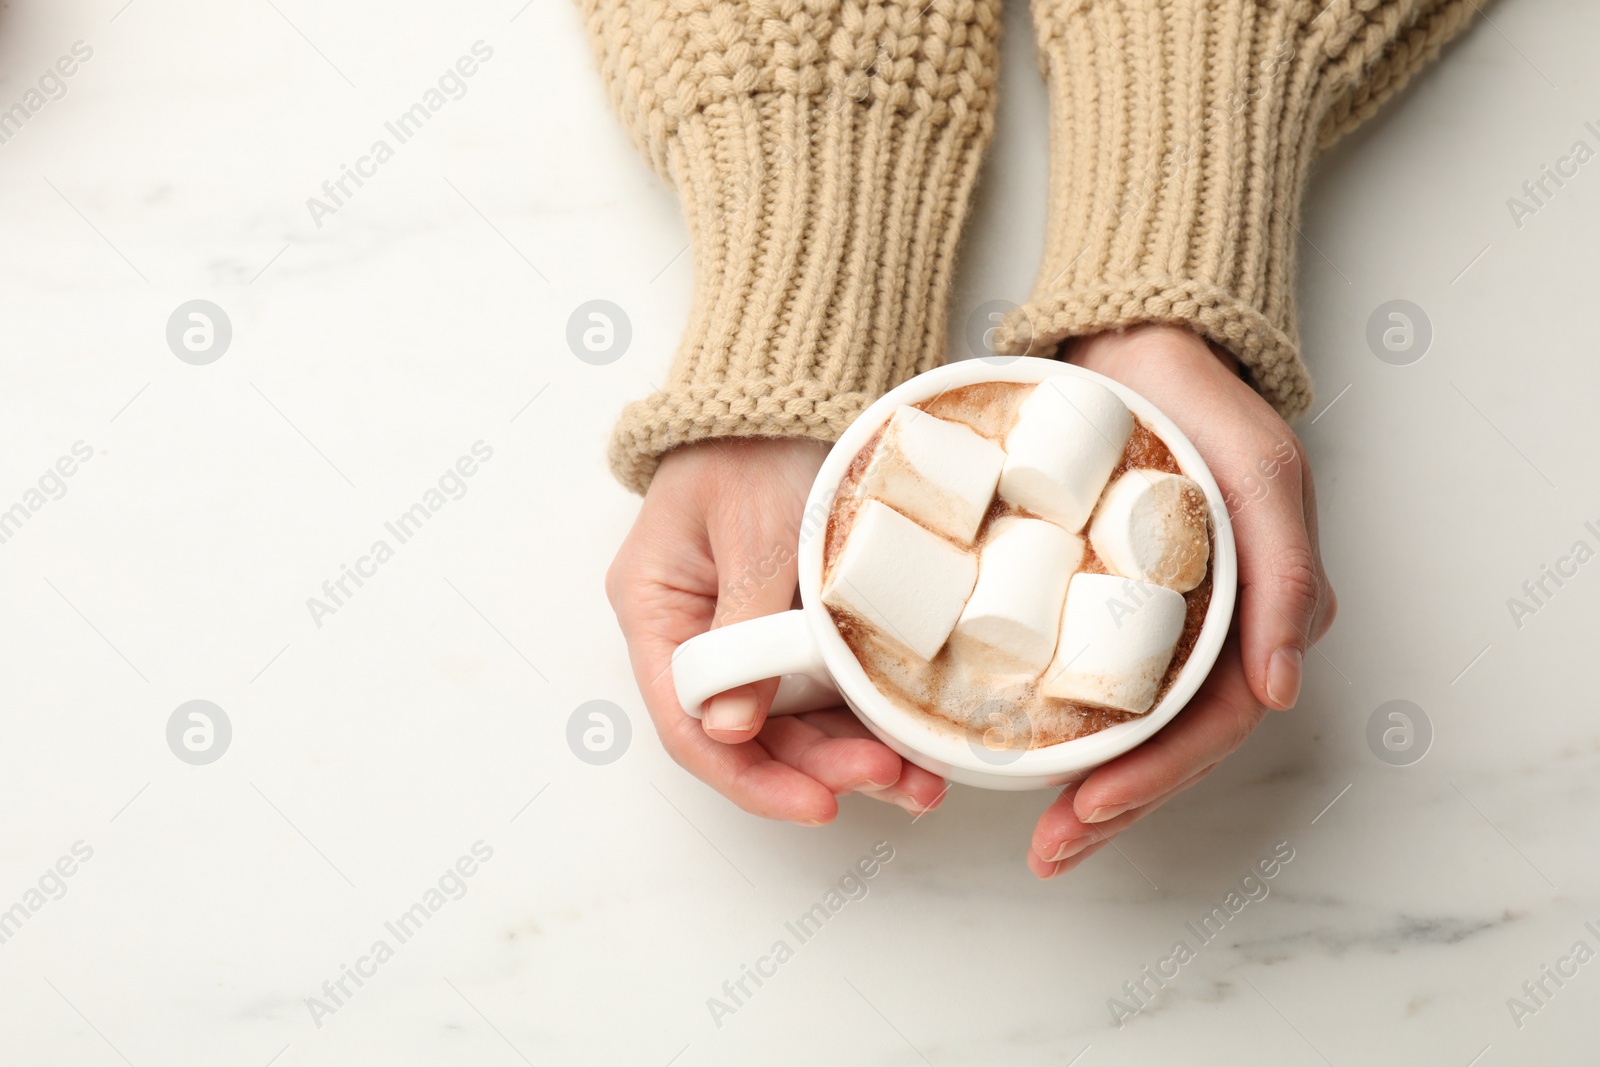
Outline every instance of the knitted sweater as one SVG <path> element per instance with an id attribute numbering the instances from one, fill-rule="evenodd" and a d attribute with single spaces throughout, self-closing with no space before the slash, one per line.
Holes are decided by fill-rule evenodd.
<path id="1" fill-rule="evenodd" d="M 693 440 L 735 435 L 802 435 L 831 441 L 881 392 L 943 361 L 953 256 L 994 114 L 1000 0 L 579 0 L 612 99 L 641 152 L 679 193 L 691 235 L 695 269 L 693 308 L 665 388 L 625 409 L 612 438 L 609 461 L 622 484 L 643 493 L 662 455 Z M 1370 115 L 1477 13 L 1469 0 L 1033 0 L 1039 59 L 1050 95 L 1050 187 L 1045 248 L 1032 296 L 997 330 L 997 351 L 1051 356 L 1065 338 L 1149 321 L 1186 325 L 1236 354 L 1253 385 L 1287 418 L 1311 405 L 1311 383 L 1297 350 L 1293 284 L 1302 190 L 1313 158 Z"/>

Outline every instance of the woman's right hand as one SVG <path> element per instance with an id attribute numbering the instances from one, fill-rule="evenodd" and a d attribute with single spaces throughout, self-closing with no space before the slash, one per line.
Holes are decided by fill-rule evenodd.
<path id="1" fill-rule="evenodd" d="M 766 718 L 776 689 L 775 679 L 738 688 L 709 700 L 703 721 L 688 716 L 676 700 L 670 659 L 679 644 L 709 629 L 791 608 L 797 585 L 796 545 L 806 498 L 828 446 L 804 438 L 727 438 L 684 445 L 662 458 L 636 521 L 607 574 L 606 590 L 626 639 L 635 676 L 661 741 L 675 761 L 744 809 L 760 816 L 812 825 L 830 822 L 838 812 L 836 795 L 858 792 L 894 803 L 917 815 L 938 805 L 947 786 L 941 778 L 904 760 L 881 742 L 846 708 Z"/>

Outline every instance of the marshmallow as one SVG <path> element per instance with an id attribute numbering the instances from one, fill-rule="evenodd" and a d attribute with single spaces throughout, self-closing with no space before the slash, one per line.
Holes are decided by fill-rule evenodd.
<path id="1" fill-rule="evenodd" d="M 1142 469 L 1125 472 L 1106 492 L 1089 526 L 1089 539 L 1101 561 L 1115 574 L 1165 586 L 1181 593 L 1194 589 L 1205 576 L 1209 555 L 1205 496 L 1198 485 L 1186 477 L 1156 470 Z"/>
<path id="2" fill-rule="evenodd" d="M 1002 669 L 1008 667 L 1036 676 L 1049 662 L 1055 646 L 1069 580 L 1082 563 L 1084 539 L 1048 521 L 1006 515 L 993 521 L 980 551 L 977 582 L 957 624 L 953 640 L 955 649 L 972 653 Z"/>
<path id="3" fill-rule="evenodd" d="M 1020 406 L 1017 418 L 1004 443 L 1007 454 L 998 489 L 1003 498 L 1075 533 L 1082 530 L 1132 434 L 1133 416 L 1112 392 L 1095 382 L 1075 377 L 1054 376 L 1037 385 Z"/>
<path id="4" fill-rule="evenodd" d="M 1078 573 L 1072 579 L 1067 593 L 1057 654 L 1040 681 L 1040 691 L 1047 697 L 1141 714 L 1150 710 L 1184 627 L 1186 603 L 1181 595 L 1165 587 L 1105 574 Z"/>
<path id="5" fill-rule="evenodd" d="M 822 592 L 824 605 L 854 615 L 926 661 L 933 659 L 950 635 L 973 588 L 978 570 L 977 554 L 960 549 L 880 501 L 863 500 Z"/>
<path id="6" fill-rule="evenodd" d="M 991 503 L 1006 453 L 996 444 L 961 424 L 936 417 L 904 404 L 895 410 L 869 463 L 860 488 L 862 495 L 883 501 L 922 525 L 963 545 L 970 545 Z"/>

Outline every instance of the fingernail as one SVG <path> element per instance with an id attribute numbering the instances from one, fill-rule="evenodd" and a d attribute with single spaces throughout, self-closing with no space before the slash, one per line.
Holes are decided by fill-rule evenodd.
<path id="1" fill-rule="evenodd" d="M 1100 823 L 1112 819 L 1133 807 L 1132 804 L 1102 806 L 1095 809 L 1085 816 L 1080 816 L 1081 821 L 1087 823 Z"/>
<path id="2" fill-rule="evenodd" d="M 1087 847 L 1092 842 L 1090 837 L 1081 837 L 1076 839 L 1069 839 L 1060 845 L 1054 855 L 1046 857 L 1047 862 L 1058 863 L 1075 855 Z"/>
<path id="3" fill-rule="evenodd" d="M 886 782 L 882 783 L 869 780 L 860 784 L 855 790 L 859 792 L 877 792 L 889 788 L 896 783 L 892 782 Z"/>
<path id="4" fill-rule="evenodd" d="M 1062 862 L 1056 862 L 1048 873 L 1043 876 L 1044 880 L 1053 879 L 1062 873 L 1066 866 L 1064 861 Z"/>
<path id="5" fill-rule="evenodd" d="M 1302 678 L 1303 654 L 1297 647 L 1286 646 L 1274 652 L 1269 662 L 1267 688 L 1269 699 L 1281 709 L 1287 709 L 1293 706 L 1298 699 Z"/>
<path id="6" fill-rule="evenodd" d="M 916 802 L 914 798 L 909 795 L 903 795 L 894 799 L 895 804 L 914 816 L 921 816 L 931 809 L 922 806 Z"/>
<path id="7" fill-rule="evenodd" d="M 757 708 L 757 700 L 754 694 L 748 692 L 720 694 L 710 700 L 703 714 L 702 723 L 704 729 L 732 732 L 741 732 L 749 729 L 753 723 Z"/>

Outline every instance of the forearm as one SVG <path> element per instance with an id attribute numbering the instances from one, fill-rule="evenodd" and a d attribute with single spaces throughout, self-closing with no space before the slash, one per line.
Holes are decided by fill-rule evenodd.
<path id="1" fill-rule="evenodd" d="M 1051 98 L 1051 189 L 1045 253 L 1030 302 L 1011 317 L 998 342 L 1006 350 L 1048 355 L 1062 339 L 1149 322 L 1185 325 L 1237 355 L 1252 383 L 1285 418 L 1302 413 L 1311 403 L 1311 382 L 1299 355 L 1293 291 L 1302 192 L 1314 155 L 1373 111 L 1476 12 L 1470 0 L 1251 0 L 1034 0 L 1041 61 Z"/>
<path id="2" fill-rule="evenodd" d="M 999 0 L 711 3 L 692 13 L 651 0 L 584 0 L 585 13 L 613 99 L 642 151 L 679 192 L 691 236 L 696 274 L 690 319 L 664 390 L 627 408 L 613 437 L 610 459 L 619 480 L 642 492 L 662 455 L 680 444 L 716 436 L 791 435 L 831 440 L 882 391 L 943 360 L 947 293 L 955 245 L 993 118 Z"/>

